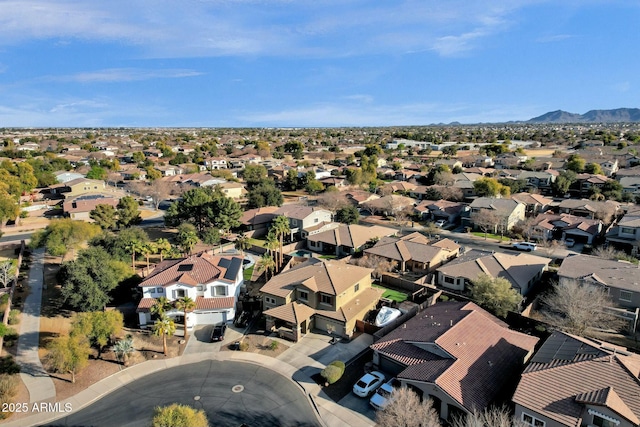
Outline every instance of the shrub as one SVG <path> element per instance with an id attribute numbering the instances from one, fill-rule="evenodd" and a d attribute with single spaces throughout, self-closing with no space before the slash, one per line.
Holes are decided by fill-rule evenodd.
<path id="1" fill-rule="evenodd" d="M 10 325 L 14 325 L 19 323 L 19 318 L 18 316 L 20 312 L 16 309 L 11 309 L 9 313 L 8 324 Z"/>
<path id="2" fill-rule="evenodd" d="M 7 356 L 0 358 L 0 374 L 16 374 L 20 372 L 20 366 L 14 360 L 12 356 Z"/>
<path id="3" fill-rule="evenodd" d="M 209 426 L 206 414 L 203 410 L 198 410 L 186 405 L 173 404 L 165 407 L 157 407 L 152 421 L 152 427 L 163 427 L 167 426 L 176 427 L 207 427 Z"/>
<path id="4" fill-rule="evenodd" d="M 238 348 L 239 348 L 240 351 L 248 351 L 249 347 L 249 343 L 245 341 L 241 341 Z"/>
<path id="5" fill-rule="evenodd" d="M 339 380 L 344 372 L 340 368 L 334 365 L 329 365 L 321 371 L 321 376 L 325 379 L 327 383 L 332 384 Z"/>
<path id="6" fill-rule="evenodd" d="M 12 398 L 17 394 L 18 379 L 16 375 L 0 374 L 0 405 L 4 408 L 6 404 L 11 403 Z M 2 411 L 0 414 L 0 419 L 4 419 L 9 417 L 11 413 Z"/>
<path id="7" fill-rule="evenodd" d="M 344 373 L 346 366 L 344 362 L 337 360 L 330 363 L 331 366 L 335 366 L 337 367 Z"/>
<path id="8" fill-rule="evenodd" d="M 278 341 L 272 340 L 269 345 L 270 350 L 272 350 L 274 351 L 278 349 L 279 345 Z"/>

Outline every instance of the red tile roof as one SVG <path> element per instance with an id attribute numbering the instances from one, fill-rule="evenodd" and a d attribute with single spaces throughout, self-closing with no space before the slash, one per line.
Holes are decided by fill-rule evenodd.
<path id="1" fill-rule="evenodd" d="M 464 407 L 470 410 L 486 407 L 500 392 L 508 380 L 518 373 L 526 358 L 533 350 L 538 339 L 515 331 L 509 330 L 506 325 L 473 303 L 456 302 L 436 303 L 388 334 L 380 341 L 370 347 L 407 366 L 397 377 L 406 379 L 434 383 Z M 429 344 L 439 349 L 439 354 L 427 351 L 418 347 L 419 344 Z M 440 356 L 449 353 L 452 357 Z"/>
<path id="2" fill-rule="evenodd" d="M 137 308 L 136 312 L 148 312 L 151 306 L 155 303 L 156 299 L 154 298 L 142 298 Z"/>
<path id="3" fill-rule="evenodd" d="M 167 260 L 157 265 L 150 276 L 149 276 L 139 285 L 140 287 L 157 286 L 169 286 L 178 282 L 186 285 L 193 286 L 209 283 L 215 280 L 225 280 L 224 277 L 227 270 L 221 264 L 221 259 L 229 259 L 229 257 L 213 256 L 203 252 L 188 257 L 179 259 Z"/>
<path id="4" fill-rule="evenodd" d="M 235 307 L 235 297 L 221 297 L 213 298 L 197 297 L 195 302 L 196 302 L 196 310 L 226 309 L 233 308 Z"/>

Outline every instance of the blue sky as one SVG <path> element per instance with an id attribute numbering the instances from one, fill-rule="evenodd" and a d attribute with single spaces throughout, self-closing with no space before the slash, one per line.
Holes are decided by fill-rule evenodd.
<path id="1" fill-rule="evenodd" d="M 557 1 L 529 0 L 375 0 L 169 0 L 0 0 L 0 127 L 90 127 L 119 126 L 216 127 L 304 127 L 418 125 L 453 122 L 470 123 L 526 120 L 556 108 L 580 114 L 592 109 L 640 107 L 639 1 L 569 0 Z"/>

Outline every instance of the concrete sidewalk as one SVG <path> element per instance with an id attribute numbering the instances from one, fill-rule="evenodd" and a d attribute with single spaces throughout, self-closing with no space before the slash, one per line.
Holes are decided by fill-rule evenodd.
<path id="1" fill-rule="evenodd" d="M 32 252 L 32 263 L 28 278 L 30 293 L 25 300 L 23 310 L 17 347 L 16 361 L 21 367 L 21 378 L 30 393 L 30 403 L 53 400 L 57 394 L 52 380 L 42 366 L 38 353 L 39 343 L 40 316 L 43 285 L 44 255 L 44 249 L 38 249 Z"/>
<path id="2" fill-rule="evenodd" d="M 307 375 L 300 370 L 278 359 L 253 353 L 225 351 L 191 354 L 169 359 L 148 361 L 125 369 L 100 381 L 74 396 L 59 403 L 58 408 L 63 411 L 68 403 L 74 412 L 87 406 L 113 391 L 147 375 L 166 369 L 207 360 L 234 361 L 258 364 L 279 373 L 297 383 L 316 409 L 319 415 L 318 420 L 321 425 L 327 427 L 367 427 L 376 425 L 372 421 L 364 419 L 354 412 L 340 406 L 334 402 L 323 393 L 320 387 Z M 5 427 L 21 427 L 47 424 L 67 415 L 65 412 L 40 412 L 33 415 L 12 420 L 1 424 Z"/>

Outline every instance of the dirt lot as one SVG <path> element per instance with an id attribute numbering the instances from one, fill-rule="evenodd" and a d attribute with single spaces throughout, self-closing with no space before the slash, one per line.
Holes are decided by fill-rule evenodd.
<path id="1" fill-rule="evenodd" d="M 244 336 L 243 341 L 249 344 L 248 348 L 245 351 L 272 357 L 276 357 L 288 349 L 290 345 L 284 344 L 282 340 L 273 339 L 268 336 L 260 334 L 248 334 Z M 221 351 L 230 351 L 235 350 L 234 343 L 230 343 L 221 347 Z"/>

